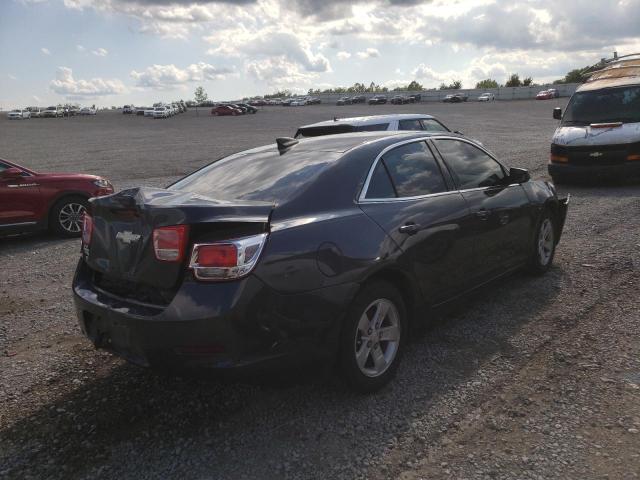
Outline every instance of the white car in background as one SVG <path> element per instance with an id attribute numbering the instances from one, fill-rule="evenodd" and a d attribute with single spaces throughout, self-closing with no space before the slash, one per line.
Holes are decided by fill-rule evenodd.
<path id="1" fill-rule="evenodd" d="M 159 106 L 161 107 L 155 107 L 154 110 L 154 115 L 153 113 L 154 118 L 168 118 L 170 115 L 168 107 L 164 106 Z"/>
<path id="2" fill-rule="evenodd" d="M 84 107 L 80 109 L 78 114 L 81 115 L 96 115 L 97 113 L 96 109 L 91 107 Z"/>
<path id="3" fill-rule="evenodd" d="M 153 108 L 148 108 L 144 110 L 144 117 L 154 117 L 155 111 L 155 107 L 151 107 Z"/>
<path id="4" fill-rule="evenodd" d="M 289 105 L 292 106 L 303 106 L 307 105 L 307 103 L 306 99 L 302 98 L 296 98 L 291 101 Z"/>
<path id="5" fill-rule="evenodd" d="M 29 107 L 25 110 L 28 110 L 31 114 L 31 118 L 40 118 L 41 116 L 42 109 L 39 107 Z"/>
<path id="6" fill-rule="evenodd" d="M 495 95 L 492 93 L 483 93 L 478 97 L 478 101 L 481 102 L 495 101 Z"/>
<path id="7" fill-rule="evenodd" d="M 19 109 L 15 109 L 7 113 L 8 120 L 9 119 L 17 120 L 26 119 L 30 119 L 31 117 L 31 112 L 25 109 L 26 110 Z"/>
<path id="8" fill-rule="evenodd" d="M 387 115 L 379 115 L 345 118 L 334 118 L 334 120 L 325 121 L 299 127 L 294 138 L 313 137 L 327 135 L 339 134 L 357 132 L 411 130 L 437 132 L 448 132 L 452 131 L 436 118 L 430 115 L 422 114 L 391 114 Z"/>

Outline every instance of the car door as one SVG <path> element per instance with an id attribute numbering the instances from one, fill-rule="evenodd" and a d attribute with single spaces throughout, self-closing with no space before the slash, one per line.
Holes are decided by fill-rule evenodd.
<path id="1" fill-rule="evenodd" d="M 530 202 L 521 184 L 509 184 L 507 170 L 484 150 L 468 141 L 457 138 L 444 138 L 432 140 L 458 187 L 470 210 L 473 220 L 474 235 L 477 240 L 474 244 L 474 268 L 479 277 L 488 280 L 525 262 L 530 251 L 529 243 L 534 226 Z"/>
<path id="2" fill-rule="evenodd" d="M 16 224 L 30 224 L 39 221 L 38 215 L 40 211 L 41 204 L 40 191 L 34 176 L 28 173 L 23 171 L 21 175 L 15 176 L 7 176 L 7 171 L 11 168 L 15 168 L 13 165 L 0 161 L 0 227 L 8 228 Z"/>
<path id="3" fill-rule="evenodd" d="M 461 194 L 453 189 L 440 164 L 425 141 L 411 141 L 386 150 L 376 161 L 360 199 L 360 206 L 365 213 L 383 228 L 402 251 L 400 263 L 417 279 L 425 299 L 431 304 L 437 304 L 453 296 L 466 287 L 469 280 L 466 263 L 471 257 L 472 240 L 469 235 L 469 210 Z"/>

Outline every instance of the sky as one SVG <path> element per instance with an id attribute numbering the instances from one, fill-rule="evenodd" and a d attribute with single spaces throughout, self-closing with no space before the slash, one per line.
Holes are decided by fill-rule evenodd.
<path id="1" fill-rule="evenodd" d="M 71 102 L 86 105 L 110 106 L 131 103 L 138 105 L 193 98 L 195 88 L 201 84 L 212 100 L 236 99 L 286 89 L 302 93 L 311 88 L 324 88 L 374 82 L 392 88 L 416 80 L 429 89 L 459 78 L 468 89 L 481 79 L 492 78 L 503 84 L 511 72 L 541 84 L 562 77 L 568 70 L 592 64 L 616 51 L 621 55 L 640 51 L 640 0 L 264 0 L 0 0 L 0 109 Z"/>

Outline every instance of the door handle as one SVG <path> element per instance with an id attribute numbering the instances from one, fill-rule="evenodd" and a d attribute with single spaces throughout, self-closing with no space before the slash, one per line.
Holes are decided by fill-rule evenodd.
<path id="1" fill-rule="evenodd" d="M 412 223 L 406 223 L 406 224 L 400 227 L 399 228 L 399 232 L 407 234 L 412 235 L 418 232 L 419 226 L 418 224 Z"/>
<path id="2" fill-rule="evenodd" d="M 482 209 L 478 211 L 477 210 L 476 214 L 479 218 L 483 220 L 487 220 L 490 215 L 490 211 L 489 211 L 485 209 Z"/>

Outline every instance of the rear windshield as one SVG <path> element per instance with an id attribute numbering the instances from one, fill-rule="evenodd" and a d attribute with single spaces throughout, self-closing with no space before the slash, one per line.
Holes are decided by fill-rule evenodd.
<path id="1" fill-rule="evenodd" d="M 562 121 L 562 125 L 588 125 L 594 123 L 616 122 L 631 123 L 640 122 L 640 86 L 628 86 L 591 91 L 579 92 L 573 95 L 568 105 Z"/>
<path id="2" fill-rule="evenodd" d="M 295 148 L 281 155 L 278 151 L 271 148 L 236 154 L 218 160 L 171 185 L 169 189 L 195 193 L 219 200 L 253 200 L 279 203 L 305 189 L 323 171 L 342 154 L 337 152 L 315 151 L 303 151 Z"/>
<path id="3" fill-rule="evenodd" d="M 315 137 L 319 136 L 358 132 L 375 131 L 386 131 L 390 123 L 379 123 L 381 124 L 376 124 L 356 126 L 345 124 L 340 124 L 327 126 L 300 128 L 296 133 L 295 138 Z"/>

